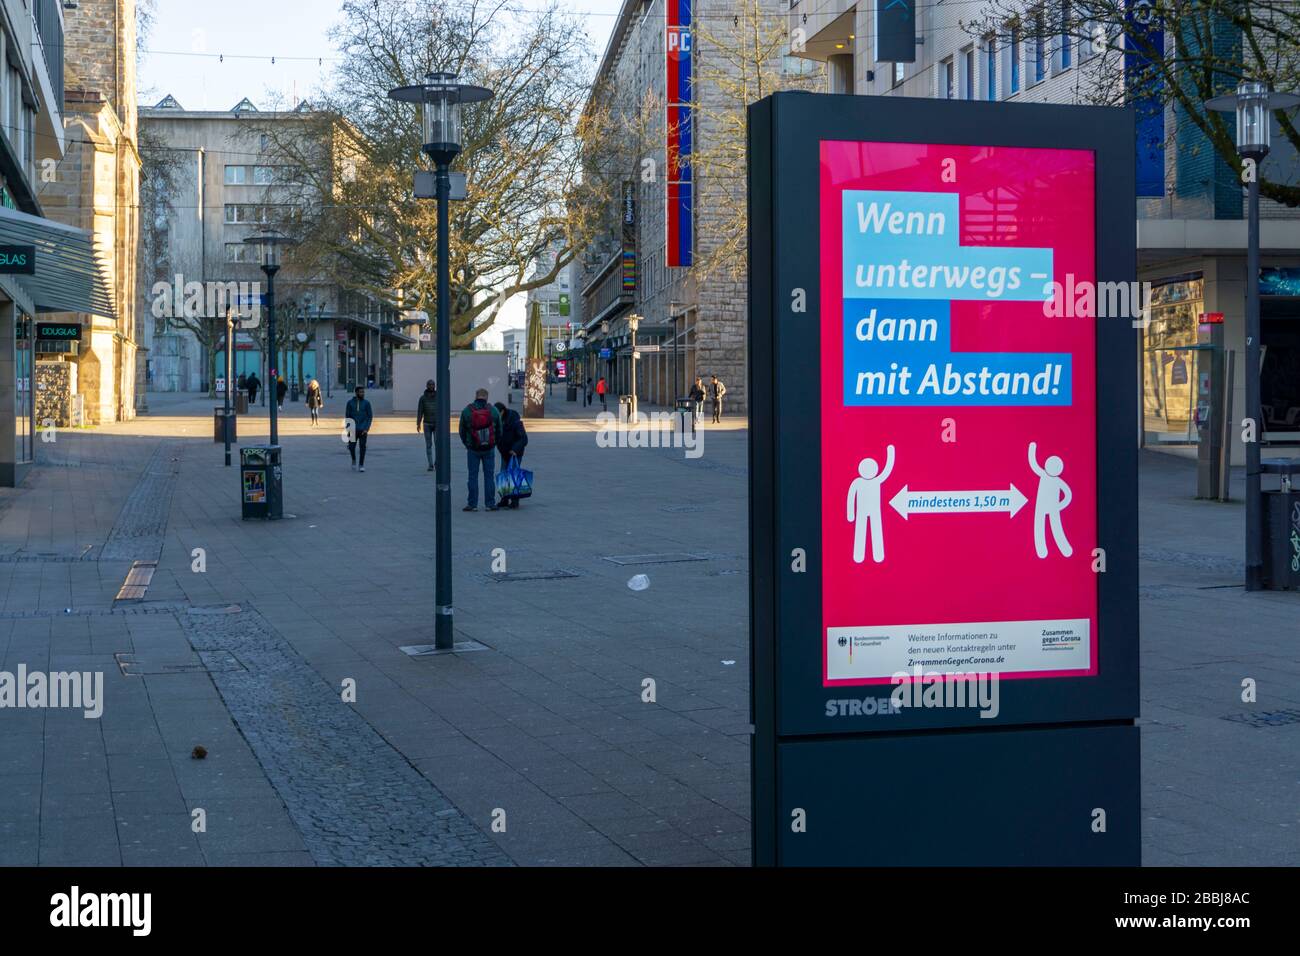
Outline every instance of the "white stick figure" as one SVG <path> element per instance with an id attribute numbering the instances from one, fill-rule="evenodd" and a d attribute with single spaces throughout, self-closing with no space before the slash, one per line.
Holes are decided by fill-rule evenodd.
<path id="1" fill-rule="evenodd" d="M 880 472 L 877 462 L 871 458 L 861 459 L 859 466 L 859 477 L 851 482 L 847 502 L 847 520 L 855 523 L 855 530 L 853 558 L 856 563 L 864 562 L 867 529 L 870 524 L 873 562 L 879 563 L 884 561 L 884 551 L 881 521 L 881 485 L 889 476 L 893 469 L 895 461 L 895 450 L 892 444 L 887 446 L 887 458 L 884 471 Z"/>
<path id="2" fill-rule="evenodd" d="M 1046 526 L 1050 522 L 1054 540 L 1061 554 L 1067 558 L 1071 556 L 1072 549 L 1064 533 L 1061 521 L 1061 513 L 1072 501 L 1072 493 L 1067 483 L 1059 477 L 1064 467 L 1061 458 L 1054 455 L 1049 457 L 1041 468 L 1037 463 L 1036 442 L 1031 442 L 1028 447 L 1028 457 L 1031 468 L 1039 478 L 1035 500 L 1034 533 L 1035 550 L 1040 559 L 1047 558 Z"/>

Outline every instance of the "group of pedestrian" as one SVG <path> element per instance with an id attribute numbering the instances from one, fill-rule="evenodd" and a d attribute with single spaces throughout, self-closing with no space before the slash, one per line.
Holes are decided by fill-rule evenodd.
<path id="1" fill-rule="evenodd" d="M 723 397 L 726 393 L 726 386 L 716 375 L 712 375 L 708 386 L 704 385 L 702 377 L 697 378 L 689 393 L 689 397 L 692 403 L 692 424 L 694 428 L 703 416 L 703 408 L 706 398 L 711 400 L 712 406 L 712 423 L 721 423 Z"/>
<path id="2" fill-rule="evenodd" d="M 461 411 L 458 432 L 467 453 L 468 475 L 468 499 L 464 511 L 472 512 L 478 509 L 480 470 L 483 477 L 485 511 L 497 511 L 503 506 L 518 508 L 520 499 L 516 496 L 503 496 L 498 502 L 495 483 L 494 451 L 500 455 L 502 470 L 509 469 L 512 458 L 516 464 L 521 463 L 528 440 L 527 433 L 519 413 L 500 402 L 488 404 L 489 392 L 481 387 L 476 391 L 475 400 Z"/>
<path id="3" fill-rule="evenodd" d="M 306 387 L 305 402 L 310 414 L 313 426 L 319 424 L 320 410 L 323 406 L 322 388 L 318 380 L 313 377 Z M 255 372 L 247 375 L 242 373 L 238 376 L 236 386 L 238 390 L 247 392 L 249 406 L 255 405 L 258 393 L 263 387 Z M 275 385 L 278 410 L 283 411 L 285 398 L 288 391 L 288 386 L 283 376 L 278 376 Z"/>

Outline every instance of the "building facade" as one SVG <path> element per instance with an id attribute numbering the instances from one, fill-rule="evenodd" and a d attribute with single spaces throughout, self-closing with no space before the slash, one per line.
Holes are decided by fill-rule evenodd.
<path id="1" fill-rule="evenodd" d="M 1150 108 L 1125 73 L 1125 41 L 1118 29 L 1086 20 L 1082 4 L 1059 4 L 917 0 L 915 59 L 898 63 L 876 58 L 876 3 L 865 0 L 797 0 L 789 5 L 789 23 L 805 44 L 798 55 L 827 63 L 830 92 L 1008 102 L 1089 103 L 1121 99 L 1137 106 L 1137 199 L 1135 211 L 1139 280 L 1151 283 L 1150 311 L 1135 354 L 1141 388 L 1141 421 L 1134 424 L 1141 443 L 1151 446 L 1195 444 L 1206 420 L 1206 379 L 1215 351 L 1234 353 L 1232 404 L 1237 420 L 1245 413 L 1245 227 L 1243 186 L 1197 126 L 1171 105 Z M 1265 353 L 1261 380 L 1264 440 L 1277 444 L 1300 443 L 1300 210 L 1264 200 L 1261 205 L 1261 344 Z M 1273 151 L 1260 169 L 1263 176 L 1279 181 L 1300 183 L 1300 163 L 1274 127 Z M 1241 40 L 1235 27 L 1223 22 L 1209 42 L 1229 53 Z M 1174 35 L 1153 20 L 1151 41 L 1171 51 Z M 1233 463 L 1245 461 L 1240 429 L 1233 429 Z"/>
<path id="2" fill-rule="evenodd" d="M 626 172 L 608 211 L 608 223 L 602 234 L 575 259 L 573 304 L 586 338 L 580 343 L 583 377 L 605 377 L 616 394 L 630 391 L 633 360 L 628 315 L 640 315 L 636 345 L 650 347 L 637 361 L 636 383 L 639 402 L 666 405 L 686 396 L 695 377 L 717 375 L 728 387 L 728 410 L 743 411 L 747 406 L 747 289 L 743 276 L 718 268 L 705 277 L 700 264 L 714 260 L 719 249 L 744 231 L 734 220 L 745 193 L 744 162 L 697 164 L 691 159 L 727 143 L 743 152 L 743 101 L 738 98 L 744 64 L 742 26 L 747 6 L 730 0 L 700 0 L 690 5 L 690 22 L 680 23 L 684 6 L 659 0 L 625 0 L 598 69 L 589 109 L 607 109 L 619 117 L 617 161 Z M 763 61 L 764 69 L 781 73 L 788 64 L 799 76 L 808 73 L 802 62 L 780 55 Z M 783 5 L 777 0 L 762 0 L 755 9 L 776 23 Z"/>
<path id="3" fill-rule="evenodd" d="M 293 111 L 261 112 L 247 97 L 227 111 L 189 111 L 169 95 L 152 108 L 141 110 L 140 121 L 155 189 L 145 225 L 150 271 L 140 284 L 141 306 L 148 318 L 146 336 L 149 343 L 148 388 L 155 391 L 210 391 L 226 378 L 224 306 L 234 300 L 244 306 L 261 302 L 265 280 L 255 248 L 244 241 L 269 226 L 291 233 L 300 219 L 276 145 L 265 124 L 300 124 L 306 115 L 304 105 Z M 342 288 L 327 277 L 299 274 L 288 260 L 276 279 L 277 324 L 288 337 L 274 366 L 293 390 L 315 377 L 329 387 L 389 387 L 392 374 L 392 349 L 418 341 L 400 329 L 407 324 L 396 309 Z M 256 373 L 263 384 L 269 379 L 264 321 L 249 331 L 237 331 L 231 367 L 234 377 Z M 200 292 L 198 315 L 181 315 L 189 290 Z"/>
<path id="4" fill-rule="evenodd" d="M 47 423 L 37 421 L 35 397 L 40 379 L 37 357 L 42 351 L 40 319 L 58 318 L 62 312 L 85 313 L 112 320 L 115 314 L 103 256 L 102 235 L 52 220 L 40 197 L 41 186 L 57 179 L 71 138 L 65 129 L 64 102 L 65 37 L 64 8 L 55 0 L 0 0 L 0 173 L 0 244 L 20 247 L 10 260 L 27 259 L 27 270 L 0 274 L 0 485 L 19 485 L 36 459 L 36 430 Z M 81 335 L 81 325 L 73 323 L 66 328 Z"/>
<path id="5" fill-rule="evenodd" d="M 528 290 L 525 299 L 525 319 L 531 318 L 535 304 L 541 320 L 544 353 L 548 360 L 549 376 L 554 379 L 577 380 L 581 373 L 572 363 L 584 336 L 574 314 L 571 277 L 573 270 L 573 262 L 561 268 L 556 278 L 547 285 Z M 555 266 L 555 251 L 539 259 L 534 265 L 533 276 L 541 276 L 550 272 Z M 519 342 L 521 359 L 526 359 L 526 328 L 520 332 Z M 507 355 L 513 360 L 510 350 L 514 343 L 513 338 L 511 344 L 505 346 Z"/>
<path id="6" fill-rule="evenodd" d="M 56 417 L 57 424 L 125 421 L 135 417 L 144 367 L 139 352 L 142 328 L 137 307 L 136 276 L 139 248 L 139 193 L 140 159 L 137 132 L 135 0 L 87 0 L 62 10 L 65 24 L 64 96 L 65 155 L 56 167 L 41 170 L 36 191 L 50 218 L 91 232 L 101 253 L 106 278 L 113 296 L 113 317 L 66 313 L 53 318 L 82 325 L 82 337 L 77 343 L 36 341 L 38 362 L 74 364 L 66 373 L 72 401 L 70 415 Z M 62 370 L 50 369 L 63 390 Z"/>

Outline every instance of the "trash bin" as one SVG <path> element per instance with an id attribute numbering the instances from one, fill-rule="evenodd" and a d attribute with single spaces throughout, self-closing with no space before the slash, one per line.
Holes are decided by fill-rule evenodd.
<path id="1" fill-rule="evenodd" d="M 236 414 L 232 408 L 228 415 L 225 407 L 214 407 L 214 442 L 223 444 L 227 442 L 236 443 Z"/>
<path id="2" fill-rule="evenodd" d="M 236 391 L 233 398 L 234 404 L 234 410 L 236 414 L 246 414 L 248 410 L 248 397 L 246 392 L 242 391 Z"/>
<path id="3" fill-rule="evenodd" d="M 299 388 L 295 382 L 290 389 L 290 401 L 296 404 L 299 400 Z"/>
<path id="4" fill-rule="evenodd" d="M 1263 572 L 1265 588 L 1277 590 L 1300 588 L 1300 489 L 1293 490 L 1293 477 L 1300 473 L 1300 459 L 1267 458 L 1261 460 L 1261 476 L 1277 475 L 1279 487 L 1263 490 L 1264 535 L 1263 550 L 1264 565 Z"/>
<path id="5" fill-rule="evenodd" d="M 680 419 L 680 430 L 683 432 L 693 429 L 693 402 L 688 398 L 677 398 L 674 404 L 676 413 Z"/>
<path id="6" fill-rule="evenodd" d="M 578 389 L 576 385 L 572 384 L 568 384 L 566 387 L 566 400 L 572 402 L 577 401 L 578 397 Z"/>
<path id="7" fill-rule="evenodd" d="M 631 421 L 632 413 L 633 395 L 619 395 L 619 419 L 624 422 Z"/>
<path id="8" fill-rule="evenodd" d="M 240 449 L 240 471 L 242 518 L 278 519 L 282 517 L 282 485 L 281 446 L 247 446 Z"/>

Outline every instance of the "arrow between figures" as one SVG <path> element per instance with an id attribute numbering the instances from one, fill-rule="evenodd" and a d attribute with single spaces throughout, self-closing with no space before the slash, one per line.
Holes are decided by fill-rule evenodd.
<path id="1" fill-rule="evenodd" d="M 905 485 L 890 501 L 890 505 L 906 520 L 910 514 L 1006 513 L 1013 517 L 1029 500 L 1014 485 L 1010 484 L 1008 489 L 991 491 L 912 491 Z"/>

